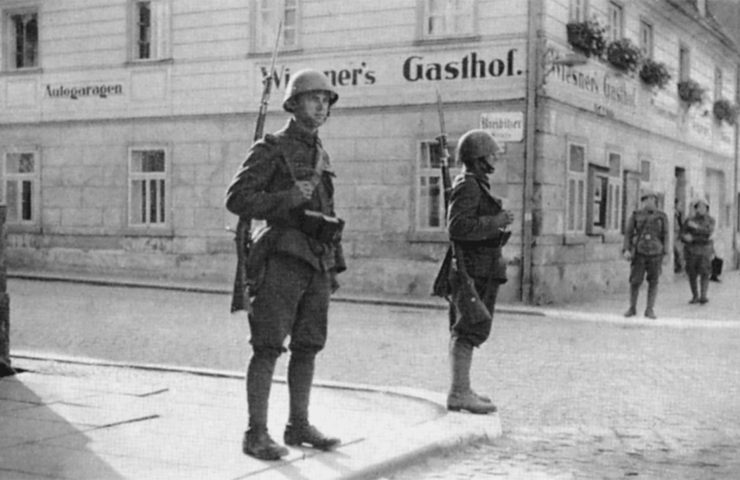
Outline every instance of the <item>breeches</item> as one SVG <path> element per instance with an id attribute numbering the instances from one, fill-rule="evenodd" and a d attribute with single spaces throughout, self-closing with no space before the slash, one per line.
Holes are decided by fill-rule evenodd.
<path id="1" fill-rule="evenodd" d="M 685 257 L 687 274 L 692 275 L 698 275 L 702 276 L 711 274 L 711 255 L 692 254 L 687 252 Z"/>
<path id="2" fill-rule="evenodd" d="M 287 256 L 270 256 L 267 261 L 264 279 L 258 289 L 252 302 L 252 313 L 249 318 L 252 345 L 255 350 L 264 349 L 285 352 L 283 344 L 287 336 L 291 337 L 289 347 L 292 352 L 316 353 L 322 349 L 326 343 L 328 311 L 331 285 L 330 273 L 317 271 L 307 263 L 299 259 Z"/>
<path id="3" fill-rule="evenodd" d="M 647 256 L 636 254 L 632 260 L 631 265 L 629 283 L 633 285 L 640 285 L 645 278 L 650 283 L 657 283 L 662 270 L 662 255 Z"/>
<path id="4" fill-rule="evenodd" d="M 479 346 L 486 341 L 490 334 L 492 327 L 493 316 L 497 294 L 500 283 L 494 279 L 486 295 L 486 289 L 488 282 L 488 278 L 474 278 L 475 289 L 491 314 L 491 317 L 485 321 L 473 323 L 467 318 L 463 316 L 459 316 L 454 305 L 451 302 L 449 310 L 449 322 L 451 335 L 453 339 L 461 340 L 475 347 Z"/>

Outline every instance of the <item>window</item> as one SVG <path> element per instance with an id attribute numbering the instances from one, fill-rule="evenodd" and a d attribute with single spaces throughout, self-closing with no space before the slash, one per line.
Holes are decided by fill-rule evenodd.
<path id="1" fill-rule="evenodd" d="M 425 37 L 438 37 L 474 34 L 474 0 L 424 0 L 423 33 Z"/>
<path id="2" fill-rule="evenodd" d="M 571 233 L 584 232 L 585 228 L 585 221 L 586 207 L 585 203 L 586 191 L 586 169 L 585 146 L 573 143 L 568 143 L 568 167 L 567 190 L 567 204 L 566 233 Z"/>
<path id="3" fill-rule="evenodd" d="M 419 161 L 417 171 L 416 200 L 416 216 L 415 225 L 417 231 L 443 231 L 446 224 L 446 214 L 444 204 L 443 185 L 441 171 L 442 158 L 440 149 L 436 141 L 425 141 L 420 143 Z M 450 177 L 454 178 L 459 172 L 461 167 L 454 157 L 454 146 L 448 142 L 448 151 L 450 155 Z"/>
<path id="4" fill-rule="evenodd" d="M 170 54 L 170 27 L 169 0 L 137 0 L 132 3 L 132 16 L 131 59 L 136 60 L 158 60 L 168 58 Z"/>
<path id="5" fill-rule="evenodd" d="M 723 80 L 723 73 L 720 67 L 715 66 L 714 73 L 714 101 L 720 100 L 722 98 Z"/>
<path id="6" fill-rule="evenodd" d="M 640 180 L 645 183 L 649 183 L 651 178 L 651 160 L 640 160 Z"/>
<path id="7" fill-rule="evenodd" d="M 283 48 L 297 48 L 299 45 L 299 31 L 298 27 L 299 13 L 299 9 L 298 0 L 256 0 L 257 9 L 255 26 L 256 30 L 255 35 L 255 50 L 262 52 L 272 51 L 274 47 L 279 24 L 282 19 L 283 23 L 280 44 Z"/>
<path id="8" fill-rule="evenodd" d="M 129 166 L 129 226 L 164 226 L 167 220 L 166 211 L 168 202 L 167 198 L 166 179 L 167 170 L 166 163 L 166 153 L 164 149 L 131 149 Z"/>
<path id="9" fill-rule="evenodd" d="M 619 4 L 614 2 L 610 2 L 608 8 L 608 33 L 610 40 L 617 40 L 622 38 L 623 30 L 623 7 Z"/>
<path id="10" fill-rule="evenodd" d="M 640 50 L 644 58 L 653 58 L 653 26 L 649 23 L 641 19 L 640 26 Z"/>
<path id="11" fill-rule="evenodd" d="M 679 48 L 679 73 L 678 80 L 681 81 L 688 80 L 690 76 L 690 49 L 682 44 Z"/>
<path id="12" fill-rule="evenodd" d="M 576 22 L 583 22 L 587 21 L 588 11 L 588 0 L 571 0 L 570 7 L 570 17 L 571 21 Z"/>
<path id="13" fill-rule="evenodd" d="M 36 10 L 31 10 L 26 9 L 19 11 L 12 11 L 7 13 L 5 17 L 5 24 L 7 33 L 5 57 L 7 57 L 6 68 L 10 70 L 20 70 L 24 69 L 35 68 L 39 66 L 39 43 L 38 14 Z"/>
<path id="14" fill-rule="evenodd" d="M 5 155 L 5 172 L 6 176 L 5 189 L 5 196 L 7 208 L 7 224 L 32 225 L 37 223 L 38 187 L 38 175 L 39 171 L 36 152 L 11 152 Z"/>

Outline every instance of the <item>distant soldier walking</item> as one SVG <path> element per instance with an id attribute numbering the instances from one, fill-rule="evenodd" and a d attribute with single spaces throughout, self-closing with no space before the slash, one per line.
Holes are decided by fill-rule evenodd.
<path id="1" fill-rule="evenodd" d="M 340 443 L 339 439 L 326 436 L 309 423 L 308 410 L 316 354 L 325 347 L 330 294 L 337 288 L 336 275 L 346 269 L 340 242 L 342 222 L 335 217 L 331 164 L 318 136 L 318 130 L 327 120 L 338 95 L 326 77 L 316 70 L 303 70 L 292 74 L 282 106 L 292 117 L 283 129 L 258 141 L 253 145 L 227 190 L 226 203 L 228 210 L 242 218 L 265 219 L 267 227 L 256 235 L 247 260 L 247 273 L 252 282 L 249 321 L 253 353 L 247 371 L 247 392 L 249 424 L 243 440 L 243 453 L 265 460 L 276 460 L 288 454 L 288 450 L 274 441 L 267 431 L 268 402 L 276 360 L 285 351 L 284 342 L 290 335 L 288 373 L 290 412 L 283 439 L 287 445 L 307 445 L 320 449 L 329 449 Z"/>
<path id="2" fill-rule="evenodd" d="M 472 413 L 483 414 L 496 411 L 496 407 L 489 397 L 477 394 L 471 387 L 470 373 L 474 348 L 486 341 L 490 334 L 499 285 L 506 282 L 506 266 L 502 258 L 502 248 L 510 234 L 506 229 L 514 220 L 513 212 L 503 209 L 501 199 L 491 194 L 488 175 L 494 172 L 500 147 L 489 132 L 482 130 L 471 130 L 460 138 L 456 154 L 463 167 L 462 172 L 454 179 L 450 195 L 447 216 L 448 231 L 453 251 L 459 266 L 473 282 L 474 290 L 471 294 L 478 297 L 475 301 L 482 302 L 486 309 L 483 315 L 475 314 L 466 305 L 470 299 L 459 295 L 459 290 L 465 287 L 459 280 L 450 282 L 451 303 L 449 316 L 450 324 L 450 334 L 449 357 L 451 373 L 451 383 L 447 401 L 447 409 L 455 411 L 464 410 Z"/>
<path id="3" fill-rule="evenodd" d="M 712 236 L 715 228 L 715 219 L 709 215 L 709 207 L 708 202 L 702 199 L 692 202 L 692 213 L 684 223 L 681 235 L 683 241 L 687 275 L 692 296 L 690 304 L 705 304 L 709 301 L 707 296 L 711 270 L 711 263 L 714 256 L 714 248 Z M 700 281 L 697 289 L 697 277 Z"/>
<path id="4" fill-rule="evenodd" d="M 629 279 L 630 289 L 629 308 L 625 313 L 625 317 L 631 317 L 636 315 L 636 308 L 641 284 L 645 278 L 648 284 L 647 303 L 644 316 L 653 320 L 657 318 L 654 308 L 658 292 L 658 283 L 662 270 L 662 265 L 667 261 L 668 245 L 668 219 L 666 214 L 657 208 L 657 194 L 648 190 L 641 195 L 642 208 L 633 212 L 628 221 L 626 226 L 623 247 L 623 257 L 631 262 Z"/>

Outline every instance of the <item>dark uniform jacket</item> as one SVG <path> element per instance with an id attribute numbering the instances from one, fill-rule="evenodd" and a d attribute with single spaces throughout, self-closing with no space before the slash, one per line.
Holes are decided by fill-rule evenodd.
<path id="1" fill-rule="evenodd" d="M 668 253 L 668 217 L 663 211 L 656 209 L 652 209 L 642 208 L 634 212 L 629 218 L 625 230 L 623 250 L 630 251 L 634 254 L 647 256 L 664 255 Z"/>
<path id="2" fill-rule="evenodd" d="M 323 150 L 318 136 L 305 132 L 291 119 L 283 129 L 272 135 L 268 135 L 253 145 L 227 190 L 226 203 L 228 210 L 242 218 L 251 218 L 266 220 L 270 233 L 257 239 L 253 249 L 260 249 L 259 242 L 269 242 L 269 252 L 296 257 L 303 260 L 319 271 L 344 271 L 346 267 L 340 242 L 323 243 L 303 232 L 301 225 L 303 221 L 302 212 L 307 209 L 331 216 L 335 215 L 333 198 L 334 188 L 332 180 L 334 174 L 331 168 L 328 154 Z M 312 199 L 306 202 L 295 184 L 296 180 L 309 180 L 316 184 Z"/>
<path id="3" fill-rule="evenodd" d="M 682 230 L 682 240 L 684 243 L 684 248 L 687 255 L 698 255 L 711 257 L 714 253 L 713 241 L 711 237 L 714 231 L 715 225 L 715 220 L 709 214 L 701 216 L 699 215 L 694 215 L 688 218 L 684 223 Z"/>
<path id="4" fill-rule="evenodd" d="M 506 281 L 506 266 L 501 256 L 501 247 L 502 230 L 504 226 L 501 200 L 491 194 L 487 177 L 480 177 L 468 172 L 463 172 L 454 179 L 450 199 L 447 222 L 450 239 L 460 245 L 465 261 L 465 266 L 469 275 L 474 278 L 492 278 L 502 283 Z"/>

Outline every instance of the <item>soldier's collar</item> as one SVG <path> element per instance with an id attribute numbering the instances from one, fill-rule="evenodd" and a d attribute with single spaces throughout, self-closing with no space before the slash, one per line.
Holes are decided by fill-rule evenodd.
<path id="1" fill-rule="evenodd" d="M 321 147 L 321 143 L 318 137 L 318 133 L 316 132 L 312 133 L 307 131 L 298 125 L 295 119 L 290 119 L 287 124 L 283 131 L 290 136 L 299 140 L 303 142 L 312 147 L 317 145 Z"/>

